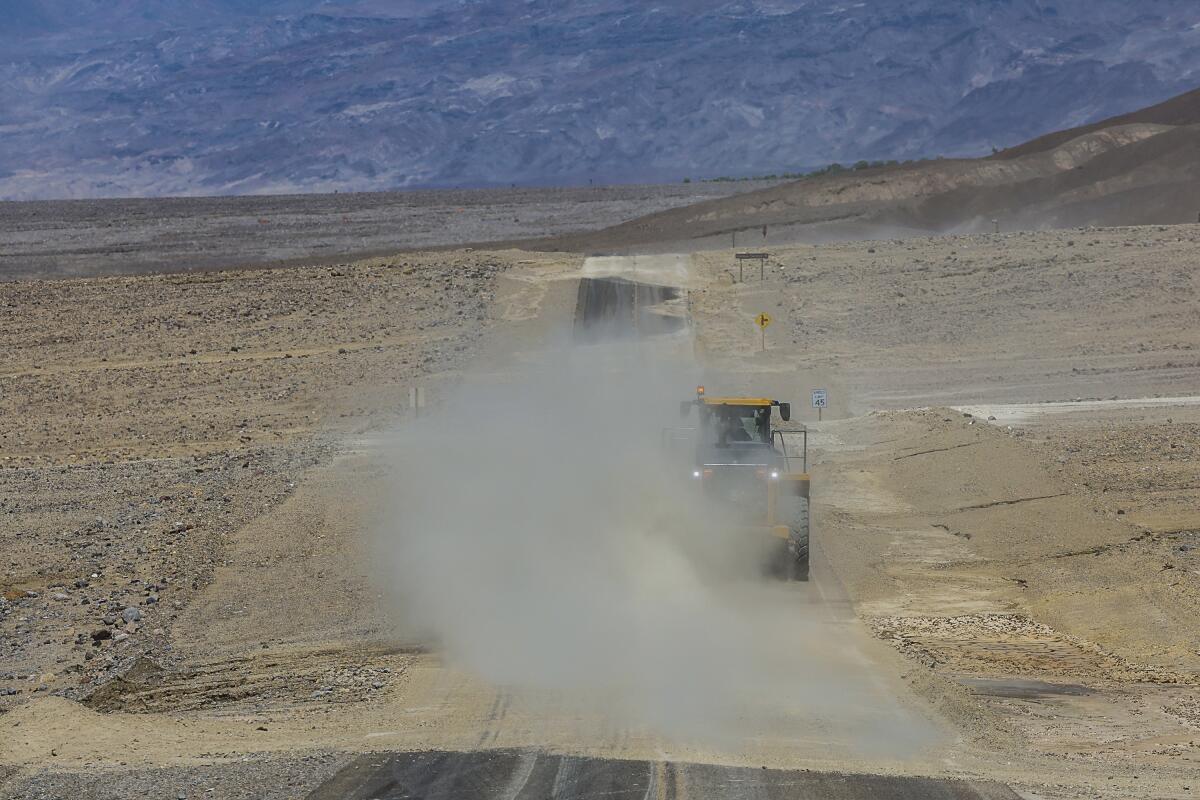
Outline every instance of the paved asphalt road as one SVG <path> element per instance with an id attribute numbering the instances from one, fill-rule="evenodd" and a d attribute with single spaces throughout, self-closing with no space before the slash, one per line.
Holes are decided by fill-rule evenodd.
<path id="1" fill-rule="evenodd" d="M 632 761 L 574 757 L 526 751 L 499 750 L 464 753 L 432 752 L 366 755 L 356 760 L 308 796 L 308 800 L 571 800 L 587 798 L 617 800 L 867 800 L 1018 800 L 1018 796 L 999 784 L 924 778 L 792 771 L 665 762 Z"/>

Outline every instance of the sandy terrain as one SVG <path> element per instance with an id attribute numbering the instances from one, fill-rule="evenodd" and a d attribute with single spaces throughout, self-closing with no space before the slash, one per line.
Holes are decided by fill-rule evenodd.
<path id="1" fill-rule="evenodd" d="M 1199 284 L 1189 265 L 1200 242 L 1200 226 L 1160 226 L 841 243 L 773 250 L 766 281 L 759 283 L 757 267 L 746 267 L 746 282 L 728 287 L 738 270 L 730 251 L 705 253 L 696 257 L 708 277 L 720 286 L 693 297 L 696 316 L 721 335 L 705 339 L 710 364 L 721 364 L 758 346 L 758 331 L 750 321 L 762 310 L 776 317 L 767 334 L 768 353 L 753 356 L 753 368 L 799 375 L 803 380 L 788 389 L 807 395 L 814 381 L 830 385 L 832 402 L 854 415 L 880 408 L 1194 395 L 1200 337 L 1195 299 Z"/>
<path id="2" fill-rule="evenodd" d="M 5 423 L 0 439 L 4 514 L 2 581 L 5 658 L 3 688 L 13 691 L 78 688 L 133 662 L 142 652 L 173 653 L 165 632 L 227 556 L 227 538 L 294 495 L 307 470 L 330 459 L 330 441 L 407 413 L 408 390 L 418 379 L 434 403 L 445 380 L 452 380 L 490 324 L 497 283 L 519 257 L 511 253 L 451 253 L 414 260 L 375 261 L 340 267 L 5 285 L 3 404 Z M 45 329 L 46 316 L 70 316 L 69 328 Z M 101 641 L 123 640 L 105 652 L 91 646 Z M 393 311 L 403 297 L 404 313 Z"/>
<path id="3" fill-rule="evenodd" d="M 407 415 L 407 388 L 424 385 L 436 405 L 471 371 L 502 373 L 569 328 L 582 258 L 485 251 L 422 254 L 321 268 L 0 284 L 4 362 L 0 438 L 0 592 L 0 796 L 136 797 L 148 786 L 173 796 L 303 797 L 361 752 L 535 748 L 586 756 L 937 777 L 1006 784 L 1030 797 L 1192 797 L 1200 764 L 1200 583 L 1197 449 L 1200 443 L 1194 261 L 1200 227 L 1178 226 L 839 244 L 774 251 L 764 281 L 733 282 L 728 251 L 638 265 L 636 277 L 685 288 L 695 354 L 711 386 L 732 393 L 753 388 L 795 402 L 799 421 L 813 424 L 815 582 L 753 586 L 738 600 L 738 614 L 774 630 L 818 624 L 853 666 L 862 704 L 831 707 L 780 696 L 777 715 L 752 718 L 757 733 L 724 743 L 679 741 L 640 726 L 611 726 L 556 694 L 516 692 L 454 669 L 387 615 L 362 529 L 388 478 L 371 456 L 384 429 Z M 863 747 L 864 729 L 930 732 L 909 751 Z M 812 388 L 830 389 L 832 407 L 819 425 L 805 402 Z M 753 316 L 764 309 L 774 316 L 763 353 Z"/>

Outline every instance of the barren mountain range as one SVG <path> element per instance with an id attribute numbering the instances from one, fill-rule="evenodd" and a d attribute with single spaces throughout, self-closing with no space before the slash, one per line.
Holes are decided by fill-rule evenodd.
<path id="1" fill-rule="evenodd" d="M 853 4 L 801 0 L 664 0 L 649 5 L 622 0 L 410 0 L 401 3 L 303 0 L 206 0 L 194 3 L 76 0 L 0 1 L 0 197 L 11 199 L 342 191 L 434 186 L 660 181 L 801 171 L 842 160 L 980 156 L 1054 130 L 1076 126 L 1166 99 L 1200 83 L 1200 7 L 1192 0 L 965 0 L 872 0 Z"/>

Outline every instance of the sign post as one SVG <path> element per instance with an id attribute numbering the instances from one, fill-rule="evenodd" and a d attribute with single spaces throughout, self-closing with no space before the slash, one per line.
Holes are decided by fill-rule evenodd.
<path id="1" fill-rule="evenodd" d="M 738 253 L 734 256 L 738 263 L 739 271 L 739 282 L 743 282 L 743 262 L 749 260 L 758 260 L 760 268 L 760 282 L 765 281 L 765 264 L 769 257 L 769 254 L 764 252 L 756 252 L 754 253 Z"/>
<path id="2" fill-rule="evenodd" d="M 409 403 L 415 417 L 421 417 L 421 410 L 426 407 L 425 390 L 421 385 L 417 387 L 410 387 L 409 392 Z"/>
<path id="3" fill-rule="evenodd" d="M 765 312 L 761 312 L 755 319 L 756 323 L 760 328 L 762 336 L 762 351 L 766 352 L 765 333 L 766 329 L 772 322 L 771 316 Z"/>
<path id="4" fill-rule="evenodd" d="M 818 420 L 820 421 L 822 417 L 822 413 L 824 408 L 828 407 L 828 392 L 824 389 L 812 390 L 812 407 L 818 410 Z"/>

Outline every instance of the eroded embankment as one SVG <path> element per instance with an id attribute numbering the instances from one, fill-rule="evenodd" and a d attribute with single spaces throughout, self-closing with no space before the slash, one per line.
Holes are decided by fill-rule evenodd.
<path id="1" fill-rule="evenodd" d="M 972 701 L 953 710 L 966 730 L 974 728 L 997 747 L 1017 749 L 1025 763 L 1012 779 L 1030 783 L 1057 770 L 1063 759 L 1077 766 L 1081 783 L 1111 791 L 1148 791 L 1148 774 L 1165 796 L 1175 796 L 1200 761 L 1195 731 L 1200 719 L 1200 655 L 1193 646 L 1199 635 L 1195 613 L 1180 613 L 1200 601 L 1200 580 L 1178 570 L 1178 542 L 1149 532 L 1061 467 L 1067 460 L 1046 441 L 947 409 L 877 414 L 826 426 L 826 478 L 840 489 L 827 497 L 828 517 L 837 534 L 822 540 L 831 562 L 874 632 L 921 668 L 967 692 Z"/>

